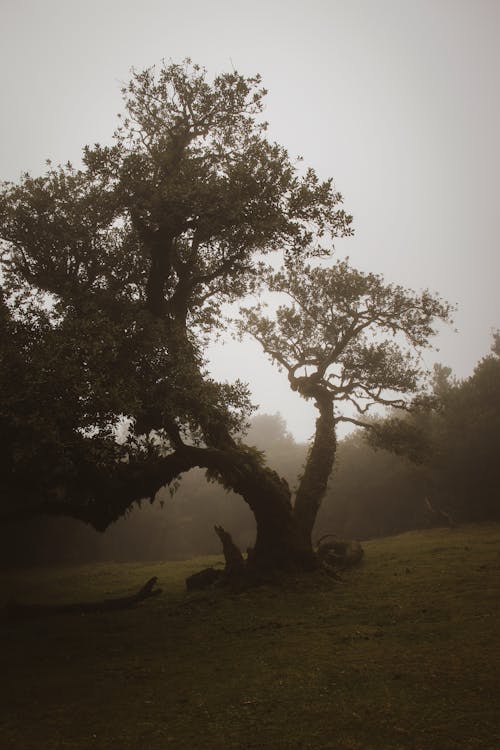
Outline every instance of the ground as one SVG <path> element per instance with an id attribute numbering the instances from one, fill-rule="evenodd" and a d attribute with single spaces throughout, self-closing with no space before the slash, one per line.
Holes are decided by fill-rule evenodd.
<path id="1" fill-rule="evenodd" d="M 4 677 L 0 732 L 3 750 L 82 750 L 90 748 L 130 750 L 251 750 L 486 750 L 500 748 L 500 720 L 495 702 L 499 691 L 500 629 L 500 525 L 485 525 L 411 533 L 365 543 L 366 560 L 337 582 L 325 577 L 304 576 L 289 582 L 285 590 L 266 586 L 246 593 L 206 592 L 185 595 L 183 579 L 214 559 L 175 563 L 102 565 L 5 572 L 0 580 L 4 600 L 13 595 L 22 601 L 75 601 L 130 593 L 155 574 L 165 593 L 129 611 L 81 616 L 59 615 L 31 621 L 2 623 L 1 671 Z"/>

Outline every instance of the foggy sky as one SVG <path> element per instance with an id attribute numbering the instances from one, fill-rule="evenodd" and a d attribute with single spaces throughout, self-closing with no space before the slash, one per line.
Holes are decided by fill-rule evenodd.
<path id="1" fill-rule="evenodd" d="M 336 241 L 338 256 L 349 255 L 354 266 L 384 274 L 387 279 L 418 289 L 429 288 L 459 306 L 455 319 L 458 334 L 446 328 L 435 343 L 441 351 L 425 355 L 428 366 L 435 360 L 450 365 L 459 377 L 470 374 L 476 362 L 488 352 L 492 328 L 500 325 L 498 221 L 500 158 L 500 3 L 495 0 L 385 0 L 233 1 L 111 0 L 0 0 L 1 104 L 0 179 L 17 180 L 22 170 L 40 173 L 46 159 L 77 162 L 84 143 L 109 142 L 121 106 L 120 85 L 128 79 L 131 66 L 140 69 L 165 59 L 178 62 L 188 55 L 214 73 L 235 69 L 246 74 L 261 73 L 269 93 L 265 115 L 270 124 L 270 136 L 286 146 L 292 156 L 300 155 L 324 177 L 333 176 L 348 211 L 354 215 L 355 237 Z M 315 410 L 289 391 L 285 378 L 268 365 L 257 346 L 230 344 L 212 349 L 213 371 L 218 377 L 247 379 L 263 412 L 281 411 L 294 435 L 301 440 L 311 435 Z"/>

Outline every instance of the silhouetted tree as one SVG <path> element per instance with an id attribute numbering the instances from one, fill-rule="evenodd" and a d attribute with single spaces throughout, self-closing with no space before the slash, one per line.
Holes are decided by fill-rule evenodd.
<path id="1" fill-rule="evenodd" d="M 384 449 L 373 450 L 365 439 L 366 431 L 359 429 L 340 441 L 331 480 L 318 515 L 315 531 L 317 537 L 330 533 L 346 538 L 366 539 L 394 534 L 424 526 L 426 514 L 423 501 L 427 491 L 427 483 L 420 468 L 406 458 Z"/>
<path id="2" fill-rule="evenodd" d="M 432 500 L 432 505 L 451 514 L 454 520 L 494 520 L 500 517 L 500 500 L 498 474 L 498 447 L 500 440 L 500 355 L 498 332 L 494 337 L 491 354 L 485 357 L 478 363 L 471 376 L 463 380 L 453 378 L 451 368 L 435 365 L 433 380 L 433 397 L 422 404 L 422 408 L 403 419 L 391 418 L 379 421 L 369 437 L 369 442 L 375 447 L 382 447 L 406 456 L 419 466 L 419 473 L 425 484 L 426 492 Z"/>
<path id="3" fill-rule="evenodd" d="M 142 498 L 151 497 L 192 467 L 201 467 L 226 488 L 242 496 L 255 516 L 257 533 L 252 562 L 257 568 L 314 567 L 311 532 L 333 463 L 338 421 L 360 423 L 371 403 L 407 405 L 406 394 L 417 391 L 420 373 L 416 362 L 398 341 L 401 334 L 415 350 L 427 345 L 435 319 L 447 319 L 448 307 L 427 293 L 419 296 L 340 263 L 329 269 L 310 268 L 305 259 L 330 255 L 332 237 L 350 233 L 350 218 L 340 209 L 341 197 L 311 169 L 300 172 L 283 148 L 267 140 L 260 117 L 264 93 L 259 80 L 230 72 L 210 82 L 204 70 L 188 61 L 136 73 L 124 91 L 125 114 L 110 146 L 85 147 L 81 169 L 69 164 L 50 169 L 40 178 L 25 174 L 18 185 L 4 184 L 0 200 L 0 235 L 2 239 L 2 353 L 0 375 L 6 396 L 0 427 L 4 462 L 0 485 L 4 505 L 29 513 L 39 510 L 79 518 L 102 530 Z M 285 270 L 267 276 L 270 288 L 289 293 L 296 304 L 279 310 L 274 324 L 247 312 L 247 327 L 288 371 L 291 386 L 320 410 L 314 439 L 293 506 L 289 484 L 267 466 L 262 452 L 240 441 L 252 409 L 246 385 L 215 382 L 208 374 L 203 351 L 211 335 L 223 327 L 222 306 L 256 291 L 263 282 L 265 256 L 280 250 Z M 357 419 L 334 411 L 341 402 L 351 403 L 359 412 Z"/>
<path id="4" fill-rule="evenodd" d="M 195 468 L 183 475 L 176 492 L 171 495 L 168 487 L 158 492 L 154 503 L 145 502 L 132 508 L 128 514 L 109 526 L 103 534 L 88 525 L 70 518 L 48 516 L 19 519 L 18 523 L 0 526 L 0 565 L 10 565 L 66 562 L 84 562 L 102 560 L 136 560 L 183 559 L 220 552 L 220 542 L 213 531 L 214 525 L 219 524 L 230 530 L 236 543 L 243 549 L 252 546 L 255 538 L 255 521 L 249 508 L 235 493 L 226 491 L 218 482 L 207 483 L 204 470 Z M 247 443 L 265 452 L 267 461 L 293 488 L 304 461 L 307 446 L 295 443 L 280 415 L 258 414 L 252 417 L 246 439 Z"/>
<path id="5" fill-rule="evenodd" d="M 257 534 L 253 559 L 260 568 L 313 565 L 311 547 L 298 532 L 288 484 L 266 466 L 262 454 L 238 440 L 252 407 L 244 384 L 217 383 L 207 373 L 203 353 L 208 337 L 222 326 L 221 305 L 238 300 L 259 284 L 262 257 L 279 249 L 292 265 L 301 257 L 330 254 L 329 238 L 350 233 L 350 219 L 340 207 L 341 199 L 329 180 L 322 183 L 311 169 L 300 172 L 283 148 L 265 138 L 266 125 L 260 119 L 264 94 L 259 77 L 247 78 L 234 72 L 208 80 L 205 70 L 187 61 L 137 73 L 124 89 L 125 113 L 110 145 L 85 147 L 82 167 L 51 165 L 41 178 L 24 174 L 19 184 L 4 184 L 0 200 L 0 236 L 2 240 L 2 383 L 10 383 L 1 423 L 4 466 L 0 479 L 3 504 L 28 512 L 42 511 L 76 517 L 102 530 L 143 497 L 154 497 L 158 490 L 192 467 L 202 467 L 226 487 L 243 496 L 256 518 Z"/>
<path id="6" fill-rule="evenodd" d="M 340 261 L 329 267 L 314 267 L 298 259 L 280 272 L 268 272 L 267 281 L 269 290 L 286 295 L 288 302 L 278 307 L 274 317 L 265 317 L 262 305 L 243 310 L 243 322 L 239 324 L 239 332 L 250 334 L 259 342 L 269 357 L 286 371 L 291 388 L 306 400 L 312 400 L 319 413 L 314 437 L 296 493 L 294 514 L 304 545 L 309 541 L 334 463 L 337 445 L 336 426 L 344 421 L 373 430 L 375 426 L 366 416 L 372 407 L 380 404 L 406 410 L 411 406 L 409 397 L 422 394 L 425 383 L 419 357 L 421 350 L 428 346 L 437 322 L 449 320 L 450 307 L 427 291 L 417 294 L 400 286 L 385 283 L 381 276 L 356 270 L 346 261 Z M 355 416 L 346 412 L 346 404 L 354 409 Z"/>

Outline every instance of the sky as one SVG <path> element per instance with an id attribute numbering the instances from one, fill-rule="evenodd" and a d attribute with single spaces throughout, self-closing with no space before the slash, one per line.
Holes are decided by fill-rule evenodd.
<path id="1" fill-rule="evenodd" d="M 457 305 L 454 326 L 442 329 L 423 361 L 429 367 L 436 361 L 451 366 L 457 376 L 466 377 L 489 350 L 492 329 L 500 326 L 500 266 L 498 213 L 500 162 L 500 7 L 498 0 L 286 0 L 203 0 L 141 0 L 0 0 L 0 104 L 0 179 L 17 181 L 22 171 L 43 172 L 46 160 L 77 163 L 84 144 L 109 142 L 121 107 L 120 86 L 129 79 L 130 69 L 191 57 L 214 74 L 235 68 L 243 74 L 260 73 L 269 92 L 265 113 L 270 135 L 324 178 L 332 177 L 343 196 L 345 209 L 354 216 L 355 236 L 335 242 L 337 257 L 349 256 L 353 265 L 417 290 L 428 288 Z M 256 344 L 230 342 L 210 349 L 211 368 L 218 378 L 247 380 L 261 411 L 282 414 L 297 440 L 310 438 L 315 420 L 314 408 L 289 390 L 287 382 L 264 358 Z"/>

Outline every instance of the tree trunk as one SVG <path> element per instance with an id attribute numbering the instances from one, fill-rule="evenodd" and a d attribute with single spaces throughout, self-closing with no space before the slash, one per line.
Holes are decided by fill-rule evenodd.
<path id="1" fill-rule="evenodd" d="M 286 482 L 270 469 L 263 466 L 259 459 L 233 439 L 227 427 L 227 415 L 211 394 L 210 387 L 201 371 L 200 363 L 188 335 L 186 319 L 187 311 L 187 299 L 183 301 L 182 294 L 174 294 L 167 303 L 164 299 L 164 284 L 170 260 L 161 259 L 161 266 L 157 257 L 159 250 L 150 247 L 152 260 L 148 284 L 148 304 L 153 314 L 169 322 L 169 346 L 172 357 L 183 363 L 186 378 L 193 393 L 192 411 L 197 416 L 207 447 L 199 465 L 209 469 L 224 486 L 241 495 L 254 514 L 257 528 L 256 540 L 249 562 L 250 567 L 264 571 L 314 567 L 315 559 L 310 538 L 300 532 L 293 510 L 290 490 Z M 192 452 L 195 448 L 177 445 L 177 452 L 181 455 Z M 201 409 L 197 401 L 200 393 L 205 393 L 206 399 Z M 189 282 L 189 271 L 185 271 L 188 276 L 179 278 L 179 285 Z M 185 397 L 189 403 L 190 396 L 188 392 Z M 159 425 L 168 428 L 161 420 Z"/>
<path id="2" fill-rule="evenodd" d="M 309 453 L 304 471 L 297 492 L 294 509 L 294 516 L 304 545 L 311 544 L 311 535 L 321 503 L 326 491 L 329 478 L 333 467 L 337 445 L 336 436 L 336 428 L 332 398 L 328 395 L 323 397 L 318 396 L 316 398 L 316 405 L 320 413 L 316 423 L 315 437 Z"/>
<path id="3" fill-rule="evenodd" d="M 293 511 L 290 489 L 286 481 L 268 467 L 263 467 L 253 455 L 241 453 L 239 462 L 221 473 L 223 483 L 241 495 L 250 508 L 255 518 L 257 530 L 255 545 L 249 556 L 249 565 L 258 571 L 263 571 L 313 568 L 315 563 L 311 542 L 304 539 L 300 533 Z"/>
<path id="4" fill-rule="evenodd" d="M 310 540 L 300 534 L 293 510 L 290 489 L 286 481 L 271 469 L 262 465 L 261 459 L 250 450 L 233 439 L 227 427 L 227 417 L 216 404 L 211 405 L 208 398 L 205 409 L 198 412 L 199 422 L 207 445 L 205 456 L 213 455 L 214 463 L 201 463 L 211 470 L 223 485 L 241 496 L 249 506 L 255 518 L 257 530 L 255 545 L 250 556 L 249 565 L 260 571 L 280 570 L 298 568 L 311 569 L 316 563 Z M 206 386 L 184 324 L 177 321 L 175 325 L 175 335 L 170 335 L 175 347 L 179 347 L 179 357 L 190 363 L 189 379 L 191 385 L 196 384 L 201 392 Z M 194 449 L 185 447 L 179 449 L 181 453 Z"/>
<path id="5" fill-rule="evenodd" d="M 301 533 L 293 513 L 288 491 L 288 503 L 284 503 L 278 488 L 277 491 L 255 496 L 244 496 L 255 516 L 257 528 L 256 540 L 251 562 L 257 570 L 292 570 L 296 569 L 305 570 L 312 570 L 315 566 L 315 559 L 310 538 L 306 540 Z"/>

